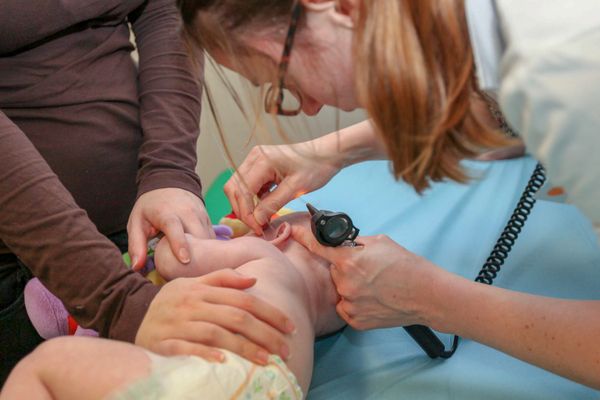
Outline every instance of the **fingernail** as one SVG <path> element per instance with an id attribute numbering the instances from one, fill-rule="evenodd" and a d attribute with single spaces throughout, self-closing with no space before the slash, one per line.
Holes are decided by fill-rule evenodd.
<path id="1" fill-rule="evenodd" d="M 265 226 L 267 222 L 265 221 L 263 221 L 263 217 L 262 214 L 258 214 L 258 216 L 256 212 L 255 211 L 254 216 L 255 220 L 257 224 L 261 227 L 263 227 Z"/>
<path id="2" fill-rule="evenodd" d="M 212 351 L 211 352 L 211 358 L 215 361 L 221 363 L 225 361 L 225 355 L 221 352 L 214 350 Z"/>
<path id="3" fill-rule="evenodd" d="M 190 259 L 190 255 L 187 249 L 185 248 L 181 248 L 179 251 L 179 260 L 185 264 L 189 263 L 191 261 Z"/>
<path id="4" fill-rule="evenodd" d="M 288 360 L 290 357 L 290 351 L 288 346 L 284 344 L 284 345 L 281 346 L 280 351 L 280 355 L 284 360 Z"/>
<path id="5" fill-rule="evenodd" d="M 287 332 L 291 334 L 295 334 L 297 331 L 295 326 L 292 322 L 291 320 L 287 320 L 286 325 L 285 327 Z"/>
<path id="6" fill-rule="evenodd" d="M 267 364 L 269 360 L 269 355 L 266 351 L 262 350 L 260 350 L 256 353 L 255 360 L 256 362 L 260 364 Z"/>
<path id="7" fill-rule="evenodd" d="M 132 269 L 136 267 L 137 265 L 137 263 L 139 259 L 139 257 L 135 256 L 134 256 L 131 262 L 131 267 Z"/>

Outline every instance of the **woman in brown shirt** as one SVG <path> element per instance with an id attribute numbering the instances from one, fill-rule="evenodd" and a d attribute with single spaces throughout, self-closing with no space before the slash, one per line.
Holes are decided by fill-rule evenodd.
<path id="1" fill-rule="evenodd" d="M 192 353 L 210 356 L 210 346 L 227 348 L 251 359 L 261 348 L 276 353 L 283 340 L 281 332 L 290 330 L 287 318 L 272 307 L 231 289 L 252 286 L 253 280 L 227 273 L 168 284 L 160 292 L 142 277 L 126 268 L 116 246 L 129 251 L 136 266 L 144 265 L 147 239 L 161 230 L 166 235 L 175 254 L 184 262 L 190 258 L 183 232 L 202 237 L 214 236 L 201 197 L 201 185 L 195 170 L 201 95 L 196 82 L 200 72 L 192 69 L 179 37 L 179 21 L 174 1 L 164 0 L 92 0 L 68 1 L 50 0 L 42 2 L 0 2 L 0 384 L 15 363 L 41 341 L 28 321 L 23 304 L 23 286 L 33 273 L 57 295 L 82 326 L 97 329 L 102 336 L 134 342 L 163 353 Z M 227 316 L 241 308 L 251 314 L 249 325 L 234 332 L 227 329 Z M 140 58 L 138 69 L 131 58 L 130 27 L 135 36 Z"/>

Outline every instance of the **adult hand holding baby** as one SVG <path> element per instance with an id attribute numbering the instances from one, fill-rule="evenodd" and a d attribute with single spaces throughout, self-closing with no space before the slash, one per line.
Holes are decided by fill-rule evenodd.
<path id="1" fill-rule="evenodd" d="M 127 228 L 129 237 L 129 252 L 132 262 L 132 269 L 139 270 L 145 265 L 147 250 L 147 241 L 161 232 L 165 234 L 173 252 L 181 262 L 185 264 L 189 262 L 190 254 L 189 246 L 185 238 L 185 232 L 200 238 L 216 238 L 202 200 L 194 194 L 186 190 L 177 188 L 164 188 L 153 190 L 142 194 L 135 203 L 129 219 Z"/>
<path id="2" fill-rule="evenodd" d="M 256 283 L 256 279 L 241 274 L 230 269 L 223 269 L 195 278 L 184 278 L 176 279 L 163 286 L 151 304 L 136 336 L 135 343 L 157 353 L 165 355 L 196 355 L 212 361 L 223 361 L 223 353 L 216 348 L 229 350 L 261 365 L 266 364 L 269 353 L 278 354 L 285 335 L 291 333 L 295 328 L 289 319 L 281 311 L 264 301 L 243 291 Z"/>

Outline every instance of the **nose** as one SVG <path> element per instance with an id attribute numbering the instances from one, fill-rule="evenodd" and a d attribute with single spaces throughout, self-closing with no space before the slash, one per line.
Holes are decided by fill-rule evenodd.
<path id="1" fill-rule="evenodd" d="M 302 110 L 305 114 L 309 116 L 313 116 L 319 113 L 323 106 L 323 104 L 309 98 L 304 98 L 303 101 Z"/>

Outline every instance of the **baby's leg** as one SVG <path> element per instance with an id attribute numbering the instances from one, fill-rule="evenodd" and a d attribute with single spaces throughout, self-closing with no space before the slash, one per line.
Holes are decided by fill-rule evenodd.
<path id="1" fill-rule="evenodd" d="M 235 268 L 250 261 L 267 256 L 269 254 L 267 249 L 269 245 L 264 240 L 254 237 L 243 237 L 231 240 L 201 239 L 185 234 L 191 249 L 191 261 L 187 264 L 181 264 L 171 250 L 167 240 L 163 239 L 157 245 L 154 258 L 158 273 L 167 280 L 183 277 L 194 277 L 204 275 L 213 271 L 228 268 Z"/>
<path id="2" fill-rule="evenodd" d="M 126 343 L 95 338 L 75 337 L 61 337 L 44 342 L 31 354 L 21 361 L 12 372 L 0 394 L 0 400 L 25 399 L 51 399 L 70 400 L 101 399 L 118 389 L 150 373 L 151 361 L 143 349 Z"/>
<path id="3" fill-rule="evenodd" d="M 291 356 L 288 360 L 284 360 L 297 379 L 300 386 L 306 395 L 309 386 L 313 367 L 313 348 L 315 336 L 315 322 L 316 316 L 310 301 L 306 281 L 298 271 L 284 256 L 279 259 L 272 259 L 253 261 L 236 269 L 246 275 L 257 278 L 257 284 L 246 291 L 276 306 L 285 313 L 294 322 L 297 332 L 287 337 L 287 343 Z"/>

